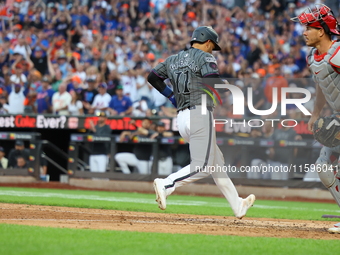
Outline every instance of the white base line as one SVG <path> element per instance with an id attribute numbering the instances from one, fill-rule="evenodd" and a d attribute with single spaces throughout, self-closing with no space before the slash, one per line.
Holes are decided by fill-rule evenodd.
<path id="1" fill-rule="evenodd" d="M 121 203 L 134 203 L 151 204 L 155 204 L 154 199 L 142 199 L 127 197 L 116 197 L 112 196 L 108 197 L 102 197 L 94 195 L 83 195 L 65 194 L 53 192 L 49 193 L 31 192 L 18 191 L 4 190 L 0 190 L 0 195 L 6 196 L 21 197 L 33 197 L 56 198 L 71 199 L 82 200 L 86 200 L 103 201 Z M 226 202 L 214 202 L 198 201 L 193 199 L 189 201 L 185 200 L 170 199 L 167 203 L 169 205 L 201 206 L 218 207 L 226 208 L 231 206 Z M 267 205 L 255 204 L 254 208 L 283 210 L 288 209 L 298 211 L 304 211 L 308 209 L 306 207 L 282 206 L 271 206 Z M 330 214 L 336 213 L 340 213 L 340 210 L 336 209 L 331 210 L 327 209 L 308 208 L 309 211 L 313 211 L 324 212 Z M 6 208 L 0 208 L 1 209 L 8 209 Z M 99 209 L 98 207 L 93 209 Z M 87 207 L 83 209 L 88 209 Z M 76 213 L 81 213 L 80 211 Z"/>

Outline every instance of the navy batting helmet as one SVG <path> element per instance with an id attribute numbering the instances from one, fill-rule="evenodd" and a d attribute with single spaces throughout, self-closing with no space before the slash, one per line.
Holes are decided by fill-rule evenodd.
<path id="1" fill-rule="evenodd" d="M 217 51 L 221 50 L 220 46 L 218 45 L 219 37 L 217 33 L 212 27 L 208 26 L 202 26 L 195 29 L 192 35 L 191 41 L 191 45 L 195 42 L 205 42 L 209 40 L 213 41 L 215 45 L 215 47 L 213 50 Z"/>

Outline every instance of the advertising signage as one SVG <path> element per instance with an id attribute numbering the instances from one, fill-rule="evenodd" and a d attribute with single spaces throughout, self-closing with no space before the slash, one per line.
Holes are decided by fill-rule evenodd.
<path id="1" fill-rule="evenodd" d="M 44 129 L 69 129 L 73 130 L 82 129 L 89 129 L 91 120 L 96 125 L 98 118 L 97 116 L 70 116 L 48 115 L 0 115 L 0 128 L 21 128 Z M 224 125 L 215 124 L 216 132 L 221 133 L 233 134 L 242 133 L 249 133 L 252 127 L 247 125 L 245 121 L 241 122 L 236 119 L 232 121 L 229 120 L 229 123 L 235 123 L 233 125 L 223 124 Z M 131 119 L 136 119 L 136 126 L 141 126 L 142 118 L 121 117 L 123 118 L 108 117 L 107 122 L 111 129 L 119 131 L 126 130 L 136 130 L 135 126 L 130 124 Z M 294 128 L 297 134 L 307 135 L 311 135 L 310 131 L 308 131 L 307 122 L 306 120 L 297 120 L 297 124 Z M 176 118 L 155 118 L 153 122 L 161 121 L 165 123 L 167 129 L 174 131 L 177 131 L 177 122 Z"/>

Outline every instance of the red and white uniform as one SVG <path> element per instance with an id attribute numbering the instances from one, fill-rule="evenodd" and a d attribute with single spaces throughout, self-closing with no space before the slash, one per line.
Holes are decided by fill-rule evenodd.
<path id="1" fill-rule="evenodd" d="M 312 49 L 307 58 L 307 62 L 309 67 L 312 72 L 315 81 L 320 87 L 328 103 L 334 111 L 340 112 L 340 49 L 340 42 L 335 41 L 330 48 L 326 54 L 319 55 L 316 48 Z"/>

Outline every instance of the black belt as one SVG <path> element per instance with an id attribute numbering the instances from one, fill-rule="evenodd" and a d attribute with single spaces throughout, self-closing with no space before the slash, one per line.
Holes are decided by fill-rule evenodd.
<path id="1" fill-rule="evenodd" d="M 176 111 L 178 112 L 176 113 L 179 113 L 181 111 L 188 110 L 186 109 L 191 110 L 196 109 L 196 105 L 191 106 L 187 107 L 186 107 Z M 207 106 L 207 110 L 212 112 L 213 111 L 213 107 L 211 106 Z"/>

